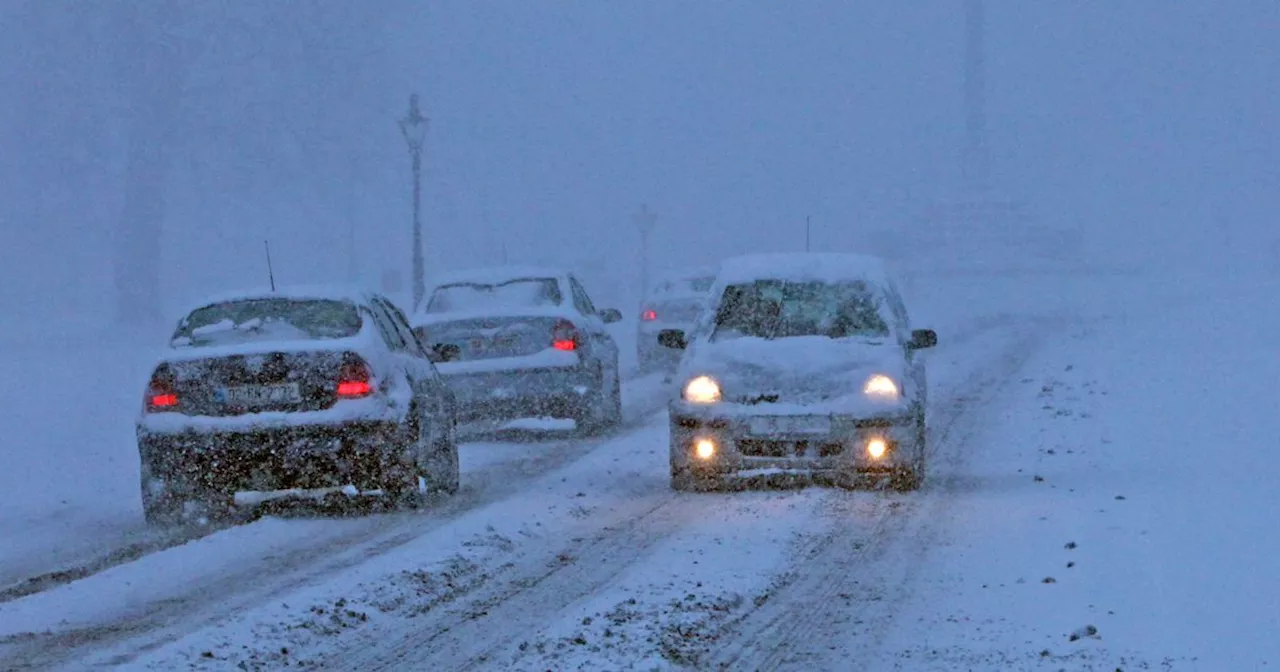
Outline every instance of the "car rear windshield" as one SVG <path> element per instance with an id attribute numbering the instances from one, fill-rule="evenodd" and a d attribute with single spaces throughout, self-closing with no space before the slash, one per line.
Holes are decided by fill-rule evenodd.
<path id="1" fill-rule="evenodd" d="M 443 285 L 435 289 L 426 306 L 426 313 L 470 312 L 509 308 L 552 307 L 561 305 L 563 298 L 558 282 L 551 278 L 516 279 L 500 283 L 490 284 L 469 282 Z"/>
<path id="2" fill-rule="evenodd" d="M 871 288 L 864 282 L 832 283 L 762 280 L 747 284 L 730 285 L 726 288 L 715 317 L 715 327 L 711 341 L 739 337 L 779 338 L 801 336 L 826 336 L 832 338 L 861 337 L 875 338 L 888 336 L 888 327 L 881 314 L 879 302 Z"/>
<path id="3" fill-rule="evenodd" d="M 226 302 L 199 308 L 182 320 L 172 339 L 173 347 L 194 347 L 263 341 L 333 339 L 353 336 L 361 330 L 362 318 L 356 305 L 348 301 L 320 299 L 283 299 L 256 299 Z"/>
<path id="4" fill-rule="evenodd" d="M 707 276 L 677 280 L 670 280 L 660 283 L 652 292 L 654 296 L 673 295 L 678 295 L 682 296 L 703 294 L 709 291 L 715 282 L 715 276 Z"/>
<path id="5" fill-rule="evenodd" d="M 703 293 L 709 291 L 714 283 L 716 277 L 712 276 L 710 277 L 704 277 L 694 278 L 687 281 L 688 286 L 691 291 L 699 293 Z"/>

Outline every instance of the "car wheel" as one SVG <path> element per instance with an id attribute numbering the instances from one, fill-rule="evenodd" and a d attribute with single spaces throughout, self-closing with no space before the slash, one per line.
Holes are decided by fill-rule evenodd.
<path id="1" fill-rule="evenodd" d="M 460 471 L 456 432 L 456 424 L 450 419 L 446 428 L 436 439 L 430 451 L 425 469 L 428 493 L 450 495 L 458 493 L 460 483 Z"/>
<path id="2" fill-rule="evenodd" d="M 590 400 L 580 404 L 573 417 L 578 433 L 584 436 L 592 436 L 606 432 L 621 422 L 621 399 L 619 370 L 615 362 L 612 372 L 612 376 L 606 375 L 607 368 L 600 366 L 595 386 L 596 392 Z"/>
<path id="3" fill-rule="evenodd" d="M 610 429 L 616 427 L 622 423 L 623 417 L 620 368 L 616 360 L 613 367 L 612 383 L 610 387 L 610 397 L 608 401 L 608 416 L 607 420 Z"/>
<path id="4" fill-rule="evenodd" d="M 905 492 L 918 490 L 924 482 L 926 470 L 927 427 L 923 410 L 917 414 L 916 441 L 916 457 L 911 466 L 902 468 L 894 472 L 891 478 L 891 485 L 896 491 Z"/>
<path id="5" fill-rule="evenodd" d="M 395 441 L 393 449 L 387 454 L 383 455 L 383 470 L 381 487 L 391 509 L 417 509 L 425 503 L 425 494 L 420 487 L 419 479 L 429 477 L 424 471 L 422 455 L 430 449 L 424 446 L 423 418 L 420 408 L 415 404 L 410 410 L 399 441 Z M 412 460 L 404 460 L 406 454 L 412 455 Z"/>

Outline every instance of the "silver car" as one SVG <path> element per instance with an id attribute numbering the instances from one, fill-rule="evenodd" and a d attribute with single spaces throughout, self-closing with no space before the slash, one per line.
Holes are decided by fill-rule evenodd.
<path id="1" fill-rule="evenodd" d="M 715 268 L 692 269 L 660 281 L 643 300 L 637 328 L 637 361 L 641 372 L 673 371 L 677 366 L 683 353 L 679 350 L 667 347 L 658 341 L 657 336 L 663 330 L 690 331 L 707 304 L 709 291 L 715 279 Z"/>
<path id="2" fill-rule="evenodd" d="M 414 333 L 444 359 L 436 365 L 457 399 L 460 422 L 503 421 L 534 417 L 570 418 L 581 433 L 607 432 L 621 421 L 621 392 L 617 345 L 605 325 L 620 321 L 619 310 L 597 308 L 575 275 L 565 270 L 530 267 L 504 266 L 454 272 L 437 279 L 422 310 L 413 320 Z"/>
<path id="3" fill-rule="evenodd" d="M 691 333 L 668 329 L 658 336 L 668 347 L 687 350 L 675 377 L 679 384 L 669 404 L 671 484 L 677 490 L 717 488 L 781 480 L 828 483 L 847 487 L 886 477 L 897 490 L 914 490 L 923 483 L 926 464 L 926 366 L 919 351 L 937 344 L 932 330 L 912 330 L 900 292 L 878 258 L 846 254 L 773 254 L 736 257 L 723 263 L 711 292 L 711 304 Z"/>

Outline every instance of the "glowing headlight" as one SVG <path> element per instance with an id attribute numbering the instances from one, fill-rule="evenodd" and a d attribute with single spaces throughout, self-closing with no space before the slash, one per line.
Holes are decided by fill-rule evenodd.
<path id="1" fill-rule="evenodd" d="M 683 398 L 687 401 L 694 403 L 713 403 L 721 401 L 721 391 L 717 382 L 708 376 L 698 376 L 689 381 L 685 386 L 683 392 Z"/>
<path id="2" fill-rule="evenodd" d="M 900 391 L 897 384 L 890 377 L 880 374 L 870 376 L 864 387 L 864 392 L 867 396 L 884 399 L 896 399 L 900 396 Z"/>

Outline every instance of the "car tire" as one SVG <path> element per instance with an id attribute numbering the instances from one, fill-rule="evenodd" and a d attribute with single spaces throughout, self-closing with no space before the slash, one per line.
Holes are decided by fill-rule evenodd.
<path id="1" fill-rule="evenodd" d="M 390 508 L 398 510 L 410 510 L 419 508 L 425 504 L 426 496 L 419 486 L 419 477 L 430 477 L 424 471 L 424 461 L 423 456 L 430 448 L 423 445 L 423 417 L 419 406 L 415 403 L 410 409 L 398 441 L 394 441 L 394 448 L 389 454 L 383 455 L 382 481 L 381 486 Z M 412 466 L 405 465 L 402 456 L 407 453 L 413 455 Z"/>
<path id="2" fill-rule="evenodd" d="M 612 365 L 612 383 L 606 383 L 605 368 L 601 365 L 596 383 L 596 393 L 592 400 L 580 405 L 573 417 L 579 434 L 586 436 L 594 436 L 608 432 L 621 423 L 622 414 L 621 396 L 620 370 L 616 361 Z"/>
<path id="3" fill-rule="evenodd" d="M 914 491 L 921 488 L 925 479 L 927 456 L 927 427 L 924 412 L 917 412 L 916 430 L 916 448 L 917 456 L 912 465 L 895 471 L 891 479 L 891 484 L 894 489 L 900 492 Z"/>
<path id="4" fill-rule="evenodd" d="M 452 495 L 458 493 L 460 486 L 460 473 L 459 458 L 456 434 L 456 423 L 450 418 L 447 428 L 431 447 L 425 467 L 428 494 Z"/>
<path id="5" fill-rule="evenodd" d="M 611 387 L 608 410 L 608 418 L 607 420 L 610 430 L 622 424 L 623 416 L 620 367 L 616 359 L 613 366 L 612 386 Z"/>

